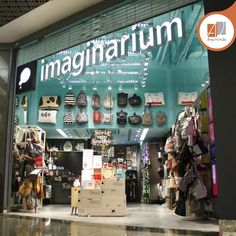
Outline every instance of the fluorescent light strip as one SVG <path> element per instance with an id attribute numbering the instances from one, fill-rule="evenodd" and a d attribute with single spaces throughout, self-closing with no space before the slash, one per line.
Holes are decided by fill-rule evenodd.
<path id="1" fill-rule="evenodd" d="M 145 138 L 149 130 L 149 128 L 144 128 L 141 135 L 140 140 L 141 141 L 143 141 Z"/>
<path id="2" fill-rule="evenodd" d="M 68 138 L 68 135 L 61 129 L 56 129 L 57 132 L 63 136 L 63 137 Z"/>

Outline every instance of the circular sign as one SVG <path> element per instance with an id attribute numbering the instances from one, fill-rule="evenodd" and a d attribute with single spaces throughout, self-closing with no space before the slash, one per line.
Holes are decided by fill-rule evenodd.
<path id="1" fill-rule="evenodd" d="M 198 26 L 198 35 L 199 39 L 204 46 L 208 49 L 214 51 L 221 51 L 227 48 L 234 42 L 235 38 L 235 33 L 234 26 L 231 20 L 226 16 L 222 14 L 216 13 L 218 12 L 214 12 L 208 14 L 202 18 Z"/>

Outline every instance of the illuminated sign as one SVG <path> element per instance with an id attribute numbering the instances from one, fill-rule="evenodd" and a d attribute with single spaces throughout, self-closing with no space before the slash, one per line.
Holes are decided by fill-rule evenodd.
<path id="1" fill-rule="evenodd" d="M 132 26 L 132 34 L 123 34 L 120 40 L 112 39 L 106 42 L 105 45 L 101 43 L 94 46 L 92 42 L 87 42 L 87 48 L 81 51 L 77 52 L 72 56 L 66 56 L 61 59 L 58 59 L 48 63 L 43 58 L 41 61 L 41 71 L 40 77 L 41 81 L 45 81 L 59 76 L 71 73 L 74 76 L 78 76 L 85 73 L 86 67 L 98 64 L 103 62 L 108 61 L 115 59 L 119 57 L 123 57 L 128 55 L 128 45 L 132 44 L 131 45 L 131 50 L 134 52 L 138 52 L 142 50 L 146 50 L 151 48 L 155 46 L 159 46 L 165 43 L 173 40 L 173 28 L 175 24 L 177 31 L 177 35 L 179 38 L 183 37 L 182 19 L 178 18 L 174 18 L 171 22 L 165 22 L 160 25 L 155 26 L 147 28 L 147 32 L 138 28 L 137 29 L 137 25 Z M 166 37 L 166 40 L 163 39 Z"/>
<path id="2" fill-rule="evenodd" d="M 16 88 L 16 93 L 20 93 L 32 90 L 36 89 L 35 88 L 36 71 L 37 67 L 37 61 L 34 61 L 17 67 L 17 71 Z"/>

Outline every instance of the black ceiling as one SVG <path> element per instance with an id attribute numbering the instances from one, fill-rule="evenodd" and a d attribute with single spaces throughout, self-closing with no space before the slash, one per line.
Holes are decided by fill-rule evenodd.
<path id="1" fill-rule="evenodd" d="M 23 15 L 40 6 L 45 3 L 49 1 L 50 0 L 1 0 L 0 3 L 0 27 L 6 24 Z"/>

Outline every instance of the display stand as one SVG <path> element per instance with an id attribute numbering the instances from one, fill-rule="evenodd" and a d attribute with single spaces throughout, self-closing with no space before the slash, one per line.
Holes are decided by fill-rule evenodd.
<path id="1" fill-rule="evenodd" d="M 99 216 L 125 216 L 126 205 L 125 184 L 125 179 L 119 179 L 113 178 L 111 179 L 106 179 L 101 182 L 101 189 L 83 189 L 79 190 L 78 195 L 78 215 Z"/>
<path id="2" fill-rule="evenodd" d="M 43 182 L 44 170 L 45 166 L 44 165 L 45 145 L 46 137 L 46 133 L 44 130 L 37 126 L 31 125 L 24 125 L 20 126 L 17 126 L 16 129 L 15 143 L 16 145 L 21 147 L 22 148 L 26 148 L 27 140 L 28 139 L 29 139 L 37 145 L 39 145 L 42 149 L 43 150 L 41 155 L 39 156 L 41 157 L 40 161 L 35 159 L 34 165 L 35 169 L 29 173 L 27 174 L 23 173 L 23 175 L 19 177 L 28 179 L 26 178 L 32 179 L 32 180 L 37 186 L 37 180 L 39 176 L 41 177 L 40 188 L 40 192 L 43 193 Z M 34 201 L 33 207 L 36 213 L 38 207 L 42 207 L 42 199 L 37 197 L 38 192 L 33 192 L 33 189 L 29 196 L 30 198 L 35 200 Z M 27 201 L 26 197 L 22 197 L 22 210 L 27 210 Z"/>

